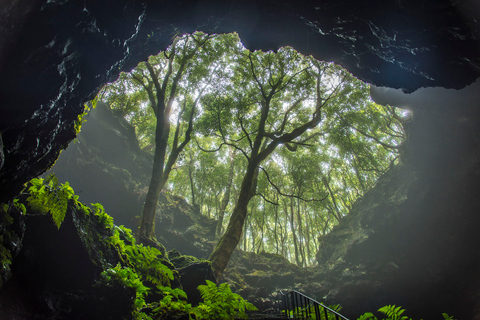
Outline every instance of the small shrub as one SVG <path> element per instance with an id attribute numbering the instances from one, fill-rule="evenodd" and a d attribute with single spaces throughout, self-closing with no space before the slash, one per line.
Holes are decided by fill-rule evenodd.
<path id="1" fill-rule="evenodd" d="M 217 287 L 216 284 L 206 279 L 206 285 L 200 285 L 198 288 L 204 301 L 194 308 L 193 312 L 197 319 L 231 319 L 238 318 L 247 319 L 248 317 L 245 311 L 251 311 L 258 310 L 254 305 L 246 301 L 238 294 L 232 292 L 228 284 L 224 283 Z"/>

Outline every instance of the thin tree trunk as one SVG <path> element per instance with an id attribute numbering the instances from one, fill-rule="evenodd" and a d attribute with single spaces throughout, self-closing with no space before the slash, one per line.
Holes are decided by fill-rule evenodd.
<path id="1" fill-rule="evenodd" d="M 305 252 L 305 244 L 303 239 L 305 239 L 304 230 L 304 228 L 301 217 L 301 202 L 297 200 L 297 223 L 299 230 L 299 249 L 302 261 L 301 266 L 304 267 L 306 263 Z"/>
<path id="2" fill-rule="evenodd" d="M 278 205 L 275 205 L 274 208 L 275 214 L 274 233 L 275 244 L 276 250 L 276 254 L 279 254 L 279 245 L 277 229 L 278 225 Z M 275 200 L 278 204 L 278 193 L 276 193 L 275 196 Z"/>
<path id="3" fill-rule="evenodd" d="M 327 178 L 323 176 L 322 179 L 329 192 L 331 198 L 333 203 L 336 214 L 334 214 L 335 218 L 340 222 L 342 218 L 342 216 L 337 204 L 335 196 L 331 188 L 329 183 L 329 179 L 330 177 Z"/>
<path id="4" fill-rule="evenodd" d="M 300 266 L 301 266 L 299 258 L 299 253 L 297 237 L 295 229 L 294 220 L 294 200 L 292 196 L 290 199 L 290 211 L 291 209 L 290 216 L 290 224 L 292 232 L 293 239 L 294 245 L 295 260 L 297 265 Z"/>
<path id="5" fill-rule="evenodd" d="M 284 206 L 283 210 L 285 218 L 284 220 L 285 222 L 284 233 L 283 231 L 281 240 L 282 246 L 282 255 L 285 255 L 286 257 L 287 250 L 286 250 L 288 246 L 287 243 L 287 236 L 288 232 L 287 232 L 289 217 L 289 212 L 286 200 L 283 201 Z"/>
<path id="6" fill-rule="evenodd" d="M 192 200 L 192 205 L 195 209 L 197 207 L 196 203 L 195 194 L 195 188 L 193 176 L 193 162 L 192 153 L 190 152 L 189 171 L 189 176 L 191 192 Z"/>
<path id="7" fill-rule="evenodd" d="M 227 183 L 223 199 L 222 200 L 221 205 L 219 210 L 218 219 L 216 227 L 216 239 L 218 240 L 222 234 L 224 215 L 230 199 L 231 188 L 233 181 L 235 160 L 234 162 L 235 154 L 232 147 L 230 150 L 229 159 L 230 163 Z"/>
<path id="8" fill-rule="evenodd" d="M 312 257 L 310 247 L 311 243 L 310 230 L 312 226 L 311 217 L 306 211 L 308 210 L 305 208 L 306 219 L 307 221 L 305 228 L 306 226 L 306 251 L 308 262 L 310 263 Z"/>

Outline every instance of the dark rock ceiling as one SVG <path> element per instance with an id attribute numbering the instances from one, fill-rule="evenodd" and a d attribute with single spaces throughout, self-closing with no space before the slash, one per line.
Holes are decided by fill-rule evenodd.
<path id="1" fill-rule="evenodd" d="M 480 76 L 479 23 L 477 19 L 480 7 L 476 1 L 419 0 L 373 1 L 344 0 L 314 1 L 137 1 L 59 0 L 39 1 L 3 0 L 0 15 L 0 146 L 3 151 L 0 155 L 0 200 L 5 200 L 18 191 L 23 183 L 42 172 L 53 163 L 59 152 L 75 136 L 74 121 L 83 109 L 83 102 L 93 97 L 102 84 L 115 79 L 121 70 L 130 70 L 141 60 L 165 48 L 176 33 L 198 30 L 209 32 L 228 32 L 237 31 L 248 48 L 268 50 L 289 44 L 302 52 L 324 60 L 334 61 L 344 66 L 359 78 L 379 86 L 387 86 L 412 91 L 423 86 L 440 86 L 460 89 Z"/>

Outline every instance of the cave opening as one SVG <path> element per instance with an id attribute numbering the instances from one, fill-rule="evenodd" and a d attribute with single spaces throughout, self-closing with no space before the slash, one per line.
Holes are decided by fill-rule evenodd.
<path id="1" fill-rule="evenodd" d="M 142 160 L 135 169 L 133 158 L 154 158 L 156 109 L 158 103 L 157 88 L 175 85 L 181 88 L 165 100 L 173 106 L 169 114 L 172 128 L 166 158 L 172 159 L 162 193 L 181 197 L 207 218 L 217 221 L 215 235 L 209 234 L 205 241 L 214 242 L 225 231 L 236 202 L 236 198 L 248 160 L 249 141 L 255 140 L 258 131 L 254 124 L 259 121 L 261 92 L 275 76 L 285 76 L 283 83 L 296 82 L 295 86 L 289 86 L 278 92 L 269 117 L 265 145 L 281 134 L 280 130 L 292 131 L 297 123 L 311 112 L 316 93 L 310 75 L 320 63 L 311 57 L 305 57 L 291 48 L 281 48 L 275 52 L 251 52 L 244 48 L 237 34 L 217 35 L 199 35 L 212 38 L 212 44 L 201 53 L 191 57 L 182 76 L 171 80 L 181 66 L 181 59 L 187 55 L 186 41 L 195 34 L 181 36 L 165 51 L 151 57 L 128 73 L 122 73 L 118 80 L 103 87 L 95 100 L 105 117 L 94 125 L 110 126 L 119 117 L 119 123 L 127 122 L 136 133 L 127 137 L 123 127 L 103 129 L 89 125 L 60 157 L 56 164 L 47 174 L 54 173 L 63 181 L 69 181 L 74 188 L 83 191 L 79 198 L 86 202 L 101 202 L 118 223 L 133 229 L 138 227 L 140 212 L 131 212 L 133 207 L 138 208 L 145 200 L 148 189 L 147 173 L 152 165 Z M 357 199 L 374 186 L 378 178 L 400 161 L 401 148 L 405 135 L 403 125 L 411 116 L 407 110 L 374 103 L 370 98 L 369 86 L 332 63 L 323 63 L 320 83 L 324 97 L 332 102 L 321 107 L 322 118 L 319 124 L 305 135 L 288 143 L 274 152 L 262 167 L 256 183 L 260 186 L 248 209 L 249 213 L 238 249 L 249 252 L 264 252 L 281 254 L 291 262 L 303 267 L 315 265 L 318 241 L 345 217 Z M 156 234 L 168 250 L 176 249 L 182 253 L 207 258 L 206 252 L 195 250 L 195 246 L 174 247 L 176 243 L 161 233 L 184 232 L 193 226 L 177 217 L 169 216 L 158 209 Z M 113 186 L 123 180 L 119 176 L 110 181 L 100 175 L 101 168 L 110 176 L 127 171 L 135 184 L 128 182 L 129 200 L 135 193 L 135 206 L 125 200 L 119 204 Z M 185 150 L 177 150 L 191 121 L 194 130 L 193 139 Z M 138 140 L 135 153 L 130 145 L 126 150 L 134 155 L 126 155 L 125 141 Z M 266 79 L 261 88 L 255 77 L 262 75 Z M 175 151 L 181 153 L 175 162 L 172 155 Z M 246 59 L 258 59 L 255 67 Z M 176 48 L 178 58 L 169 57 Z M 94 172 L 86 165 L 98 167 Z M 245 78 L 243 82 L 237 81 L 240 75 Z M 172 72 L 170 80 L 166 72 Z M 98 159 L 96 163 L 87 158 Z M 97 187 L 91 188 L 94 180 Z"/>
<path id="2" fill-rule="evenodd" d="M 407 98 L 390 96 L 388 104 L 402 107 L 409 106 L 413 111 L 412 121 L 408 123 L 405 156 L 406 167 L 386 176 L 355 208 L 356 213 L 323 238 L 322 254 L 316 257 L 325 271 L 309 275 L 311 281 L 302 288 L 326 300 L 343 304 L 352 317 L 385 304 L 396 303 L 425 318 L 434 318 L 444 311 L 465 319 L 478 318 L 478 260 L 477 246 L 478 178 L 478 87 L 476 83 L 462 91 L 447 91 L 452 98 L 444 96 L 441 89 L 425 89 L 427 95 L 423 102 L 405 102 Z M 164 13 L 170 11 L 154 4 L 148 8 L 129 3 L 109 7 L 115 14 L 108 16 L 102 14 L 106 4 L 49 1 L 45 5 L 21 4 L 29 9 L 13 17 L 13 22 L 26 21 L 21 28 L 3 29 L 10 32 L 2 41 L 13 45 L 7 50 L 1 50 L 2 67 L 1 96 L 3 116 L 0 120 L 0 170 L 2 202 L 9 201 L 21 190 L 24 183 L 42 172 L 53 163 L 59 152 L 74 136 L 74 124 L 84 100 L 92 98 L 95 91 L 121 69 L 128 69 L 151 53 L 167 46 L 170 40 L 171 21 L 188 29 L 211 14 L 215 6 L 203 6 L 201 10 L 173 10 L 174 15 L 165 18 Z M 478 76 L 478 48 L 470 30 L 455 14 L 457 4 L 449 2 L 437 7 L 427 1 L 422 4 L 433 14 L 428 15 L 413 3 L 369 3 L 364 11 L 359 1 L 339 11 L 335 5 L 310 8 L 261 2 L 230 7 L 220 20 L 207 20 L 223 28 L 245 32 L 249 48 L 267 50 L 297 43 L 301 52 L 315 51 L 319 56 L 334 57 L 354 73 L 378 85 L 406 88 L 409 93 L 422 86 L 466 87 Z M 122 206 L 125 189 L 97 183 L 95 187 L 109 191 L 118 198 L 118 206 Z M 261 281 L 263 289 L 271 285 L 257 270 L 246 274 L 251 281 Z M 123 174 L 127 182 L 136 185 L 127 172 L 114 165 L 101 170 Z M 462 17 L 475 27 L 474 13 L 463 10 Z M 151 39 L 146 36 L 159 27 L 167 36 Z M 100 174 L 92 163 L 98 160 L 92 153 L 87 166 Z M 382 89 L 372 89 L 378 102 L 383 99 Z M 248 256 L 252 264 L 241 266 L 247 270 L 255 270 L 254 257 Z M 196 242 L 195 230 L 186 228 L 185 232 Z M 8 264 L 2 271 L 2 280 L 8 279 Z M 52 293 L 42 306 L 52 306 Z M 393 14 L 396 19 L 385 19 L 385 12 Z M 24 19 L 27 14 L 36 15 L 34 20 Z M 1 303 L 4 310 L 6 294 L 4 290 Z M 123 17 L 124 25 L 111 17 Z M 168 9 L 177 8 L 178 4 L 170 3 Z M 148 164 L 151 159 L 134 159 Z M 285 280 L 280 272 L 275 281 Z M 33 42 L 28 35 L 39 34 Z M 182 203 L 177 197 L 167 201 Z M 255 12 L 243 22 L 248 12 Z M 129 212 L 140 212 L 137 206 Z M 18 284 L 18 277 L 9 282 Z"/>

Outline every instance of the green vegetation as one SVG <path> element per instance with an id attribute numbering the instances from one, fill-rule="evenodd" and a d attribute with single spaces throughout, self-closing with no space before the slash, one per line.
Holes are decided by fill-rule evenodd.
<path id="1" fill-rule="evenodd" d="M 117 114 L 121 115 L 135 127 L 140 146 L 155 156 L 152 178 L 143 214 L 140 236 L 153 238 L 154 208 L 161 189 L 183 197 L 204 214 L 219 221 L 216 230 L 218 246 L 210 258 L 219 274 L 228 261 L 232 250 L 237 245 L 245 251 L 278 253 L 302 267 L 314 265 L 316 252 L 321 244 L 319 238 L 346 217 L 356 200 L 375 185 L 377 179 L 399 161 L 405 136 L 403 124 L 407 119 L 394 107 L 377 105 L 370 98 L 368 85 L 358 80 L 339 66 L 304 56 L 287 46 L 275 52 L 250 51 L 245 49 L 236 34 L 214 35 L 196 34 L 178 36 L 169 48 L 141 63 L 131 73 L 122 73 L 117 81 L 106 86 L 102 91 L 103 98 Z"/>
<path id="2" fill-rule="evenodd" d="M 306 319 L 307 320 L 315 320 L 317 319 L 316 314 L 313 308 L 313 306 L 310 307 L 302 308 L 297 307 L 295 311 L 291 310 L 289 311 L 288 316 L 290 318 L 294 318 L 296 314 L 297 316 L 301 315 L 301 317 Z M 334 314 L 330 312 L 327 313 L 327 318 L 325 318 L 325 315 L 324 310 L 321 306 L 319 309 L 320 313 L 320 320 L 338 320 L 338 317 Z M 328 308 L 335 311 L 340 313 L 341 309 L 342 309 L 341 305 L 337 304 L 338 305 L 332 305 L 328 306 Z M 283 311 L 283 315 L 287 312 Z"/>
<path id="3" fill-rule="evenodd" d="M 10 268 L 12 261 L 12 254 L 9 248 L 9 244 L 11 241 L 12 235 L 8 229 L 13 223 L 13 218 L 9 214 L 10 206 L 7 204 L 1 204 L 0 207 L 0 252 L 1 270 L 3 271 L 0 277 L 0 288 L 2 287 L 4 280 L 3 275 L 10 272 Z"/>
<path id="4" fill-rule="evenodd" d="M 45 214 L 49 213 L 58 229 L 61 225 L 65 217 L 69 200 L 74 198 L 74 192 L 67 182 L 64 184 L 60 184 L 58 180 L 54 175 L 51 175 L 45 179 L 39 178 L 34 178 L 28 183 L 27 188 L 29 195 L 26 201 L 30 208 L 39 213 Z"/>
<path id="5" fill-rule="evenodd" d="M 83 235 L 87 241 L 101 241 L 108 247 L 113 248 L 118 257 L 118 263 L 114 266 L 110 265 L 108 261 L 100 261 L 104 269 L 97 285 L 109 286 L 117 283 L 124 287 L 131 288 L 135 294 L 133 302 L 133 318 L 138 320 L 171 319 L 186 317 L 192 319 L 230 319 L 234 314 L 244 318 L 245 310 L 254 310 L 253 306 L 244 300 L 237 294 L 232 293 L 227 284 L 223 284 L 218 288 L 213 282 L 199 288 L 205 301 L 197 307 L 192 307 L 187 301 L 187 297 L 184 291 L 177 287 L 173 287 L 172 283 L 179 275 L 167 258 L 156 248 L 138 244 L 130 229 L 120 226 L 115 226 L 112 217 L 107 214 L 101 204 L 92 204 L 90 208 L 81 203 L 68 183 L 60 184 L 56 177 L 52 175 L 45 179 L 37 178 L 33 179 L 27 184 L 25 189 L 26 193 L 13 201 L 11 205 L 4 204 L 0 206 L 3 227 L 12 224 L 13 220 L 8 213 L 13 208 L 23 214 L 50 214 L 55 225 L 59 228 L 68 213 L 73 210 L 91 219 L 98 228 L 85 228 L 84 231 L 92 233 Z M 0 254 L 3 269 L 9 268 L 11 261 L 11 252 L 2 245 L 10 239 L 4 239 L 9 233 L 2 233 L 0 240 Z M 104 233 L 108 236 L 94 234 L 96 232 Z M 97 248 L 99 244 L 89 243 Z"/>
<path id="6" fill-rule="evenodd" d="M 130 230 L 121 226 L 113 228 L 114 235 L 109 238 L 109 242 L 117 249 L 122 261 L 118 263 L 115 267 L 106 269 L 102 274 L 102 281 L 107 284 L 112 281 L 116 281 L 127 287 L 134 289 L 135 293 L 135 299 L 134 303 L 135 307 L 133 315 L 134 319 L 161 319 L 160 315 L 164 316 L 171 313 L 175 314 L 179 312 L 188 313 L 190 306 L 186 301 L 186 294 L 179 288 L 171 289 L 171 282 L 174 278 L 174 272 L 164 263 L 168 263 L 158 249 L 135 243 L 135 240 Z M 163 297 L 158 301 L 147 303 L 145 299 L 149 295 L 153 295 Z"/>
<path id="7" fill-rule="evenodd" d="M 200 285 L 198 288 L 204 301 L 197 306 L 193 311 L 197 319 L 236 319 L 234 318 L 248 319 L 247 315 L 244 311 L 251 311 L 258 310 L 255 306 L 245 300 L 239 295 L 232 292 L 228 284 L 224 283 L 218 286 L 214 283 L 206 279 L 206 285 Z"/>
<path id="8" fill-rule="evenodd" d="M 214 283 L 207 280 L 207 284 L 198 286 L 204 301 L 198 306 L 193 308 L 187 301 L 187 297 L 184 291 L 178 288 L 172 288 L 171 283 L 176 272 L 167 266 L 168 262 L 158 249 L 137 244 L 130 230 L 122 226 L 113 228 L 114 235 L 108 241 L 116 248 L 123 260 L 114 267 L 106 269 L 102 274 L 102 281 L 107 284 L 112 281 L 116 281 L 135 290 L 135 309 L 133 315 L 134 319 L 148 320 L 153 319 L 173 319 L 187 316 L 191 319 L 231 319 L 237 317 L 246 318 L 245 310 L 257 310 L 254 306 L 243 299 L 240 295 L 233 293 L 227 283 L 222 284 L 218 287 Z M 157 301 L 147 303 L 147 296 L 162 297 Z"/>
<path id="9" fill-rule="evenodd" d="M 83 124 L 86 120 L 86 117 L 92 109 L 96 108 L 96 105 L 99 97 L 97 97 L 92 100 L 84 104 L 84 109 L 83 113 L 79 114 L 75 122 L 74 123 L 74 128 L 77 135 L 80 131 Z"/>
<path id="10" fill-rule="evenodd" d="M 387 317 L 382 319 L 383 320 L 411 320 L 413 319 L 402 314 L 407 310 L 404 309 L 400 306 L 391 305 L 387 305 L 377 310 L 382 313 Z M 360 316 L 357 320 L 377 320 L 377 318 L 374 314 L 370 312 L 366 312 L 366 313 Z M 441 314 L 443 315 L 444 320 L 455 320 L 454 318 L 445 313 Z"/>

